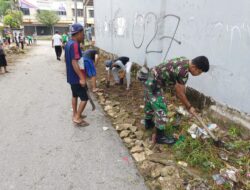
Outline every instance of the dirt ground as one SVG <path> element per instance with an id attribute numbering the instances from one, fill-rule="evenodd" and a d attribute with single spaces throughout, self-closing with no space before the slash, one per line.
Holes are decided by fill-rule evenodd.
<path id="1" fill-rule="evenodd" d="M 168 153 L 168 158 L 173 158 L 176 162 L 181 160 L 187 162 L 189 166 L 187 170 L 190 175 L 194 174 L 200 176 L 205 179 L 212 189 L 216 190 L 229 189 L 250 189 L 249 177 L 250 159 L 250 140 L 249 136 L 244 136 L 244 132 L 235 126 L 219 126 L 220 129 L 217 134 L 225 143 L 225 147 L 218 147 L 210 140 L 197 139 L 193 140 L 187 132 L 188 128 L 194 123 L 197 123 L 194 118 L 176 115 L 176 109 L 181 105 L 174 95 L 174 92 L 166 93 L 169 111 L 168 115 L 171 122 L 170 124 L 166 124 L 167 128 L 166 133 L 174 131 L 177 134 L 186 138 L 173 147 L 161 146 L 154 150 L 154 152 L 159 152 Z M 111 101 L 115 101 L 119 102 L 122 109 L 125 109 L 128 114 L 130 119 L 135 121 L 134 125 L 144 132 L 144 141 L 151 137 L 151 132 L 145 131 L 143 124 L 140 123 L 143 118 L 143 87 L 141 83 L 137 81 L 135 76 L 136 70 L 132 71 L 131 89 L 128 92 L 125 85 L 121 86 L 111 86 L 107 89 L 105 79 L 107 74 L 103 62 L 109 58 L 104 55 L 100 55 L 99 63 L 97 66 L 98 79 L 99 88 L 103 89 L 105 99 Z M 238 169 L 240 181 L 232 183 L 228 181 L 222 185 L 218 185 L 212 178 L 213 175 L 220 173 L 221 170 L 230 165 Z M 210 122 L 208 118 L 203 118 L 206 123 Z M 116 122 L 115 119 L 111 117 L 112 121 Z M 227 158 L 222 158 L 225 153 Z M 176 129 L 172 128 L 177 125 Z M 192 188 L 197 190 L 200 188 Z M 140 164 L 137 165 L 140 169 Z M 150 180 L 145 177 L 145 180 Z"/>

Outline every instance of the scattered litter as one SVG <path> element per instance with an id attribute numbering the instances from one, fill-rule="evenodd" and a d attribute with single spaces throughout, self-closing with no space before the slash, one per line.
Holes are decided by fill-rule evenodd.
<path id="1" fill-rule="evenodd" d="M 224 152 L 220 152 L 219 155 L 222 160 L 228 161 L 228 155 Z"/>
<path id="2" fill-rule="evenodd" d="M 145 120 L 143 119 L 139 122 L 143 125 L 145 125 Z"/>
<path id="3" fill-rule="evenodd" d="M 225 178 L 228 180 L 230 180 L 234 182 L 238 182 L 239 181 L 240 173 L 239 175 L 239 170 L 235 168 L 232 166 L 227 166 L 229 167 L 220 170 L 220 174 Z"/>
<path id="4" fill-rule="evenodd" d="M 195 139 L 199 137 L 202 137 L 203 139 L 208 138 L 209 138 L 209 137 L 206 131 L 203 129 L 199 127 L 197 126 L 199 125 L 193 124 L 192 125 L 188 130 L 189 135 L 190 134 L 193 139 Z"/>
<path id="5" fill-rule="evenodd" d="M 140 108 L 143 109 L 144 109 L 145 106 L 144 105 L 140 105 Z"/>
<path id="6" fill-rule="evenodd" d="M 103 130 L 106 131 L 110 128 L 108 127 L 103 127 Z"/>
<path id="7" fill-rule="evenodd" d="M 223 178 L 225 177 L 223 177 L 219 174 L 214 175 L 212 176 L 214 181 L 215 181 L 217 185 L 221 185 L 225 183 L 227 181 Z"/>
<path id="8" fill-rule="evenodd" d="M 182 161 L 178 161 L 178 163 L 180 166 L 187 167 L 188 165 L 186 162 Z"/>
<path id="9" fill-rule="evenodd" d="M 181 106 L 177 108 L 179 109 L 175 110 L 180 114 L 184 116 L 188 116 L 190 114 Z"/>
<path id="10" fill-rule="evenodd" d="M 213 131 L 218 128 L 218 125 L 213 123 L 208 125 L 208 129 L 211 131 Z"/>

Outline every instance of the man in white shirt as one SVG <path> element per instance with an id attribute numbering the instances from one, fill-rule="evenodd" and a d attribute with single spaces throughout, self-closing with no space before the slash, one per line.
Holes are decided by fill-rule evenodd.
<path id="1" fill-rule="evenodd" d="M 58 31 L 55 31 L 55 33 L 52 39 L 52 48 L 55 48 L 56 56 L 57 56 L 57 60 L 61 61 L 60 60 L 62 59 L 60 59 L 62 52 L 62 38 Z"/>

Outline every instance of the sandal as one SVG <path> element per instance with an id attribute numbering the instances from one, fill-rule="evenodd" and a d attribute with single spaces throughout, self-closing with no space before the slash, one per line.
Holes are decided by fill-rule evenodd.
<path id="1" fill-rule="evenodd" d="M 96 93 L 102 91 L 102 89 L 97 88 L 94 90 L 91 91 L 94 93 Z"/>

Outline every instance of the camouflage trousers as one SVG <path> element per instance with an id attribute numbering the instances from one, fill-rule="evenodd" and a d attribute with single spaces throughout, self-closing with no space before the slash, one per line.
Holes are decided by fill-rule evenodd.
<path id="1" fill-rule="evenodd" d="M 167 114 L 168 111 L 166 101 L 163 95 L 161 88 L 156 86 L 156 82 L 154 79 L 150 78 L 145 82 L 144 98 L 145 106 L 144 110 L 145 114 L 145 119 L 150 119 L 154 120 L 155 124 L 156 127 L 161 130 L 164 130 L 166 125 L 168 121 Z"/>

